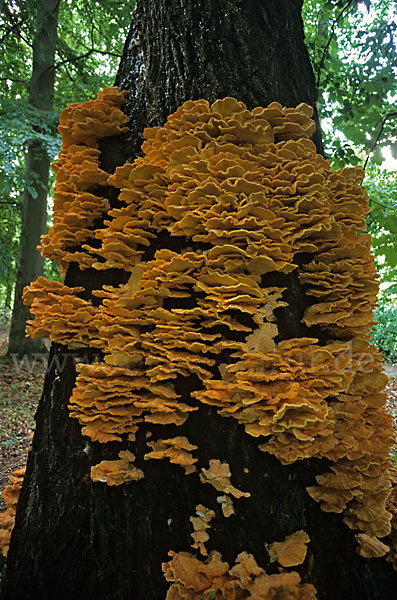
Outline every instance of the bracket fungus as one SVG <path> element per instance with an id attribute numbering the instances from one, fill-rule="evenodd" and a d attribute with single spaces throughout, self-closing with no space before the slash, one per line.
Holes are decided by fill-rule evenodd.
<path id="1" fill-rule="evenodd" d="M 119 134 L 128 130 L 125 126 L 129 119 L 119 108 L 126 100 L 127 91 L 121 92 L 116 88 L 106 88 L 98 93 L 98 98 L 79 104 L 75 102 L 61 112 L 59 130 L 62 136 L 62 146 L 57 163 L 53 165 L 56 175 L 54 197 L 53 224 L 48 234 L 42 236 L 40 249 L 43 255 L 58 262 L 63 274 L 71 262 L 77 262 L 82 269 L 92 266 L 98 259 L 78 249 L 82 243 L 93 235 L 93 229 L 97 220 L 107 213 L 110 207 L 109 201 L 97 192 L 108 185 L 109 174 L 100 168 L 100 152 L 97 142 L 102 138 Z"/>
<path id="2" fill-rule="evenodd" d="M 390 484 L 388 449 L 392 439 L 391 419 L 383 412 L 385 378 L 377 350 L 370 345 L 370 330 L 378 285 L 368 235 L 363 233 L 368 206 L 361 167 L 331 171 L 329 162 L 318 154 L 310 138 L 314 131 L 311 108 L 305 104 L 286 109 L 276 102 L 250 110 L 233 97 L 210 103 L 204 100 L 187 101 L 161 126 L 145 129 L 142 156 L 109 174 L 101 168 L 99 139 L 124 132 L 128 119 L 120 109 L 127 93 L 110 87 L 99 94 L 97 100 L 69 107 L 61 114 L 62 149 L 57 167 L 53 226 L 42 240 L 42 253 L 57 260 L 63 273 L 72 261 L 81 269 L 119 270 L 125 284 L 95 290 L 91 301 L 83 290 L 39 279 L 25 293 L 25 302 L 31 303 L 35 321 L 29 324 L 30 336 L 49 335 L 52 340 L 72 348 L 86 346 L 102 351 L 101 362 L 79 365 L 76 384 L 69 402 L 70 416 L 80 421 L 82 433 L 98 443 L 133 441 L 137 428 L 166 425 L 181 427 L 181 435 L 151 442 L 145 459 L 167 457 L 189 469 L 200 455 L 199 447 L 193 460 L 188 449 L 174 440 L 185 439 L 183 426 L 191 413 L 203 406 L 240 423 L 262 451 L 273 454 L 284 464 L 313 457 L 328 459 L 330 465 L 307 488 L 310 495 L 326 511 L 341 513 L 347 526 L 372 537 L 389 534 L 391 514 L 387 509 Z M 250 496 L 231 485 L 229 465 L 212 459 L 209 469 L 201 469 L 199 477 L 225 495 L 221 507 L 231 515 L 231 497 Z M 300 286 L 305 298 L 299 332 L 285 336 L 279 317 L 290 301 L 291 285 Z M 173 597 L 193 597 L 184 583 L 173 583 Z M 194 391 L 181 394 L 184 377 L 195 381 Z M 167 570 L 170 580 L 176 582 L 174 555 Z M 111 208 L 106 196 L 110 187 L 119 204 Z M 153 241 L 171 238 L 172 250 Z M 219 562 L 214 554 L 204 569 Z"/>
<path id="3" fill-rule="evenodd" d="M 192 545 L 193 548 L 197 548 L 203 556 L 208 556 L 208 553 L 205 547 L 205 542 L 208 542 L 209 536 L 207 530 L 210 526 L 209 524 L 212 519 L 216 516 L 214 511 L 207 508 L 200 504 L 196 506 L 196 516 L 190 517 L 190 520 L 192 524 L 194 531 L 191 535 L 193 538 L 194 542 Z"/>
<path id="4" fill-rule="evenodd" d="M 0 549 L 4 557 L 7 556 L 12 531 L 15 522 L 16 510 L 25 472 L 25 467 L 14 471 L 13 474 L 8 476 L 9 483 L 2 492 L 2 495 L 6 505 L 6 509 L 4 512 L 0 512 Z"/>
<path id="5" fill-rule="evenodd" d="M 184 467 L 187 474 L 197 471 L 194 464 L 198 460 L 191 453 L 191 451 L 196 450 L 198 447 L 190 443 L 185 436 L 176 436 L 176 437 L 168 439 L 152 441 L 148 441 L 147 445 L 151 447 L 152 451 L 145 454 L 144 457 L 145 460 L 152 459 L 158 459 L 169 458 L 170 462 Z"/>
<path id="6" fill-rule="evenodd" d="M 208 483 L 214 487 L 218 491 L 224 492 L 225 494 L 229 494 L 237 498 L 245 497 L 247 498 L 252 495 L 248 492 L 243 492 L 232 485 L 230 480 L 231 474 L 230 468 L 228 464 L 217 459 L 211 459 L 209 462 L 209 468 L 207 469 L 202 468 L 200 474 L 200 479 L 202 483 Z"/>
<path id="7" fill-rule="evenodd" d="M 135 481 L 143 478 L 144 474 L 141 470 L 136 468 L 134 464 L 135 458 L 134 454 L 127 450 L 119 452 L 119 459 L 117 460 L 102 461 L 96 465 L 91 467 L 91 480 L 95 482 L 104 482 L 110 486 L 116 485 L 117 486 L 130 481 Z"/>
<path id="8" fill-rule="evenodd" d="M 177 400 L 178 396 L 170 383 L 154 383 L 140 369 L 132 369 L 99 363 L 88 364 L 80 363 L 77 367 L 78 374 L 75 387 L 69 402 L 70 416 L 77 419 L 83 427 L 82 432 L 93 440 L 103 443 L 114 441 L 121 441 L 122 434 L 135 435 L 136 425 L 144 421 L 150 423 L 168 424 L 173 423 L 180 425 L 186 420 L 188 413 L 195 409 Z"/>
<path id="9" fill-rule="evenodd" d="M 286 567 L 296 566 L 302 564 L 306 557 L 307 548 L 306 544 L 311 540 L 305 531 L 301 530 L 288 536 L 281 542 L 274 542 L 266 546 L 271 562 L 277 561 L 281 566 Z"/>
<path id="10" fill-rule="evenodd" d="M 358 534 L 354 537 L 358 543 L 358 547 L 356 548 L 356 552 L 361 556 L 367 558 L 375 558 L 385 556 L 389 552 L 390 548 L 375 537 L 371 537 L 365 534 Z"/>
<path id="11" fill-rule="evenodd" d="M 213 598 L 228 600 L 236 600 L 246 598 L 253 600 L 261 600 L 265 598 L 285 598 L 297 600 L 316 600 L 317 596 L 314 586 L 308 583 L 302 584 L 298 573 L 293 571 L 288 573 L 272 574 L 267 574 L 263 568 L 259 567 L 252 555 L 244 551 L 238 555 L 234 566 L 230 568 L 228 563 L 223 561 L 219 552 L 211 552 L 208 558 L 204 562 L 196 558 L 192 554 L 185 552 L 176 553 L 170 550 L 171 560 L 162 566 L 166 580 L 171 583 L 166 598 L 168 600 L 209 600 Z"/>
<path id="12" fill-rule="evenodd" d="M 95 342 L 96 348 L 102 344 L 96 339 L 98 335 L 94 322 L 97 315 L 97 310 L 92 303 L 76 296 L 85 289 L 81 287 L 70 288 L 58 282 L 49 281 L 43 277 L 39 278 L 24 289 L 23 298 L 24 304 L 30 305 L 30 312 L 34 315 L 35 319 L 27 322 L 27 333 L 31 338 L 42 337 L 49 337 L 51 341 L 66 345 L 69 348 L 85 347 Z"/>
<path id="13" fill-rule="evenodd" d="M 397 572 L 397 467 L 395 464 L 389 471 L 389 473 L 392 485 L 392 491 L 387 501 L 386 505 L 387 509 L 391 512 L 392 516 L 391 525 L 391 531 L 390 535 L 388 539 L 388 543 L 390 547 L 390 551 L 386 558 L 387 561 L 392 563 L 393 567 Z"/>
<path id="14" fill-rule="evenodd" d="M 223 515 L 227 518 L 234 514 L 235 513 L 232 499 L 227 495 L 217 496 L 217 503 L 220 504 L 222 511 Z"/>

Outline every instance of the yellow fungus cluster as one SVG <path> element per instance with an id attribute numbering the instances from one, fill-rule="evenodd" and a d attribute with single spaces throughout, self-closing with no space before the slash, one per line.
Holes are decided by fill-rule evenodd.
<path id="1" fill-rule="evenodd" d="M 339 394 L 329 404 L 335 420 L 332 438 L 332 447 L 322 454 L 334 462 L 329 471 L 316 477 L 317 486 L 307 487 L 309 494 L 317 501 L 321 502 L 321 507 L 328 512 L 344 512 L 344 522 L 353 529 L 358 529 L 371 536 L 383 537 L 389 533 L 391 514 L 386 509 L 386 502 L 390 493 L 390 477 L 387 471 L 390 462 L 388 449 L 393 440 L 393 432 L 389 418 L 382 408 L 386 397 L 383 391 L 387 378 L 382 371 L 379 352 L 365 341 L 354 339 L 351 354 L 353 377 L 346 393 Z"/>
<path id="2" fill-rule="evenodd" d="M 356 552 L 361 556 L 365 558 L 375 558 L 385 556 L 389 552 L 390 548 L 375 537 L 368 536 L 367 534 L 358 534 L 354 537 L 358 543 L 358 547 L 356 548 Z"/>
<path id="3" fill-rule="evenodd" d="M 73 106 L 65 112 L 60 126 L 65 140 L 57 172 L 56 222 L 47 242 L 60 247 L 58 258 L 64 266 L 70 259 L 95 269 L 118 269 L 131 273 L 128 283 L 115 287 L 106 286 L 94 292 L 101 306 L 70 304 L 61 320 L 63 291 L 55 302 L 48 287 L 46 298 L 33 290 L 28 299 L 51 307 L 47 312 L 36 310 L 39 320 L 34 335 L 46 332 L 56 341 L 61 341 L 52 315 L 54 311 L 64 327 L 73 312 L 85 311 L 88 323 L 75 326 L 77 341 L 104 351 L 103 363 L 81 365 L 70 403 L 71 416 L 78 419 L 85 435 L 98 442 L 131 440 L 142 423 L 182 425 L 199 403 L 212 406 L 221 415 L 236 419 L 258 441 L 260 449 L 278 457 L 284 464 L 310 457 L 327 458 L 334 464 L 307 489 L 326 511 L 343 512 L 346 525 L 372 536 L 388 534 L 390 515 L 385 507 L 390 485 L 386 472 L 392 427 L 383 409 L 385 380 L 376 350 L 370 346 L 369 337 L 377 288 L 369 236 L 363 233 L 368 205 L 360 168 L 333 171 L 309 139 L 314 131 L 311 108 L 304 104 L 288 110 L 277 103 L 248 110 L 244 104 L 230 97 L 210 104 L 203 100 L 185 102 L 162 126 L 144 130 L 143 156 L 118 168 L 106 181 L 119 191 L 120 207 L 109 210 L 100 199 L 92 222 L 86 215 L 94 188 L 105 184 L 105 174 L 100 168 L 97 139 L 123 130 L 125 119 L 118 107 L 125 97 L 109 90 L 91 105 Z M 307 336 L 279 340 L 278 318 L 287 305 L 287 290 L 300 282 L 306 308 L 300 316 Z M 164 457 L 174 461 L 189 461 L 177 437 L 152 441 L 147 458 Z M 182 399 L 175 385 L 177 378 L 195 378 L 195 393 Z M 103 227 L 94 229 L 94 219 L 106 213 Z M 72 216 L 77 202 L 81 208 L 78 217 Z M 64 344 L 71 343 L 65 332 Z"/>
<path id="4" fill-rule="evenodd" d="M 392 514 L 391 527 L 391 531 L 388 543 L 390 547 L 390 551 L 387 557 L 387 560 L 392 563 L 393 567 L 397 572 L 397 466 L 395 465 L 389 470 L 389 474 L 392 484 L 392 492 L 387 502 L 387 508 Z"/>
<path id="5" fill-rule="evenodd" d="M 323 231 L 330 229 L 329 214 L 322 215 L 327 199 L 324 195 L 308 202 L 305 197 L 314 195 L 324 177 L 316 171 L 324 169 L 325 161 L 316 154 L 314 146 L 307 138 L 313 133 L 314 124 L 310 118 L 311 109 L 302 103 L 295 109 L 284 109 L 277 103 L 273 103 L 266 109 L 247 110 L 243 103 L 227 97 L 211 105 L 205 101 L 186 102 L 168 121 L 165 126 L 145 129 L 146 140 L 141 147 L 146 156 L 118 168 L 108 182 L 121 189 L 119 199 L 128 206 L 109 212 L 113 218 L 107 231 L 99 231 L 95 236 L 103 242 L 96 254 L 108 260 L 98 268 L 119 267 L 129 271 L 139 260 L 154 234 L 165 229 L 172 235 L 210 244 L 215 249 L 208 258 L 212 268 L 240 272 L 247 269 L 258 276 L 269 271 L 289 272 L 295 268 L 291 261 L 297 250 L 303 251 L 314 247 L 309 238 L 321 236 Z M 306 229 L 304 235 L 301 230 L 302 219 Z M 275 139 L 286 140 L 274 145 Z"/>
<path id="6" fill-rule="evenodd" d="M 193 533 L 191 534 L 193 541 L 192 548 L 199 549 L 201 554 L 208 557 L 208 553 L 204 543 L 209 540 L 209 535 L 207 531 L 210 527 L 209 523 L 216 516 L 214 511 L 207 508 L 200 504 L 196 506 L 196 516 L 190 517 L 193 528 Z"/>
<path id="7" fill-rule="evenodd" d="M 262 351 L 242 353 L 242 359 L 224 367 L 222 380 L 206 382 L 206 389 L 195 393 L 196 398 L 205 403 L 218 406 L 220 414 L 235 418 L 244 425 L 246 432 L 253 436 L 272 436 L 269 441 L 259 448 L 273 453 L 284 463 L 290 463 L 299 458 L 304 458 L 321 454 L 332 443 L 326 439 L 332 435 L 334 420 L 326 399 L 346 390 L 353 375 L 344 369 L 350 359 L 344 355 L 349 348 L 345 343 L 333 342 L 325 346 L 319 346 L 316 339 L 306 338 L 297 338 L 274 344 L 271 350 L 263 348 Z"/>
<path id="8" fill-rule="evenodd" d="M 200 479 L 202 483 L 207 483 L 211 485 L 217 490 L 233 496 L 236 498 L 246 497 L 247 498 L 252 495 L 248 492 L 243 492 L 232 485 L 230 480 L 231 474 L 229 465 L 225 462 L 223 463 L 217 459 L 211 459 L 209 465 L 208 469 L 201 468 Z"/>
<path id="9" fill-rule="evenodd" d="M 128 119 L 119 108 L 122 103 L 126 101 L 126 92 L 119 92 L 117 88 L 107 88 L 98 93 L 98 98 L 79 104 L 75 102 L 61 112 L 59 130 L 62 135 L 63 145 L 57 162 L 53 165 L 56 175 L 54 198 L 53 224 L 47 235 L 42 236 L 40 249 L 43 255 L 58 262 L 63 273 L 70 262 L 77 262 L 81 268 L 89 268 L 97 260 L 79 249 L 82 243 L 92 236 L 95 223 L 110 209 L 109 201 L 101 195 L 100 190 L 108 185 L 109 174 L 100 167 L 100 152 L 97 142 L 102 138 L 119 134 L 128 129 L 124 126 Z"/>
<path id="10" fill-rule="evenodd" d="M 30 305 L 30 311 L 36 318 L 27 322 L 27 335 L 33 338 L 48 337 L 53 341 L 64 345 L 71 349 L 90 346 L 98 333 L 94 323 L 97 313 L 91 302 L 77 296 L 85 289 L 81 287 L 72 288 L 55 281 L 49 281 L 41 276 L 35 281 L 25 288 L 23 295 L 24 304 Z"/>
<path id="11" fill-rule="evenodd" d="M 252 555 L 245 552 L 239 554 L 233 567 L 223 560 L 219 552 L 211 552 L 205 563 L 189 553 L 185 552 L 176 553 L 172 551 L 168 554 L 172 559 L 162 565 L 166 580 L 171 583 L 166 598 L 168 600 L 208 600 L 215 598 L 222 600 L 236 600 L 247 598 L 254 600 L 260 600 L 264 598 L 290 598 L 296 600 L 313 600 L 317 598 L 314 586 L 308 583 L 302 584 L 298 573 L 293 571 L 269 575 L 257 563 Z"/>
<path id="12" fill-rule="evenodd" d="M 93 440 L 102 443 L 122 440 L 121 435 L 127 434 L 134 439 L 137 424 L 142 422 L 160 424 L 176 423 L 180 425 L 186 420 L 188 413 L 196 409 L 178 401 L 172 385 L 159 383 L 153 384 L 150 379 L 139 370 L 110 366 L 103 363 L 86 364 L 80 363 L 77 367 L 78 374 L 77 381 L 70 400 L 70 416 L 77 418 L 83 427 L 82 433 Z"/>

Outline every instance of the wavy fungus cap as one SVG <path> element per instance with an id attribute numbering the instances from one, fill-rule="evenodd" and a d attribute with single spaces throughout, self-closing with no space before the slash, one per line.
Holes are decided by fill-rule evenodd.
<path id="1" fill-rule="evenodd" d="M 310 539 L 307 533 L 302 530 L 300 530 L 288 536 L 281 542 L 274 542 L 266 546 L 271 562 L 277 562 L 284 567 L 296 566 L 302 564 L 306 557 L 307 549 L 306 544 L 309 544 Z"/>
<path id="2" fill-rule="evenodd" d="M 96 465 L 91 467 L 90 475 L 92 482 L 103 482 L 110 486 L 117 486 L 130 481 L 135 481 L 143 478 L 144 476 L 143 472 L 135 467 L 134 463 L 135 459 L 134 454 L 127 450 L 119 452 L 119 460 L 103 461 Z"/>

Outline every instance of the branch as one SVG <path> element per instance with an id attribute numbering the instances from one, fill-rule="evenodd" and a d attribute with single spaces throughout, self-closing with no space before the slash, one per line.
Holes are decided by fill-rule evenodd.
<path id="1" fill-rule="evenodd" d="M 397 112 L 390 112 L 383 118 L 382 122 L 381 127 L 375 140 L 368 153 L 363 167 L 364 171 L 365 171 L 367 165 L 370 157 L 370 154 L 373 152 L 377 145 L 382 134 L 385 125 L 388 119 L 397 116 Z"/>
<path id="2" fill-rule="evenodd" d="M 63 65 L 72 63 L 88 57 L 89 56 L 94 52 L 94 49 L 90 49 L 90 50 L 83 54 L 69 59 L 66 59 L 54 65 L 54 69 L 58 69 L 58 68 L 63 66 Z"/>
<path id="3" fill-rule="evenodd" d="M 123 57 L 121 56 L 123 55 L 115 52 L 98 50 L 99 49 L 93 49 L 93 52 L 103 55 L 113 56 L 119 58 Z"/>
<path id="4" fill-rule="evenodd" d="M 120 54 L 109 51 L 103 51 L 95 48 L 91 48 L 86 52 L 78 56 L 68 59 L 66 59 L 58 63 L 54 66 L 54 69 L 58 69 L 58 68 L 70 63 L 78 61 L 89 57 L 91 54 L 96 53 L 103 55 L 112 56 L 120 58 L 123 56 Z"/>
<path id="5" fill-rule="evenodd" d="M 11 26 L 3 26 L 0 28 L 5 30 L 5 31 L 4 35 L 0 38 L 0 44 L 1 44 L 6 40 L 8 36 L 14 33 L 17 33 L 18 36 L 18 27 L 17 25 L 13 25 Z"/>
<path id="6" fill-rule="evenodd" d="M 22 83 L 27 84 L 28 82 L 28 80 L 22 79 L 18 79 L 11 77 L 0 77 L 0 81 L 11 81 L 15 83 Z"/>
<path id="7" fill-rule="evenodd" d="M 75 77 L 73 77 L 69 69 L 69 68 L 68 64 L 65 64 L 65 70 L 66 74 L 72 83 L 76 83 L 76 81 Z"/>
<path id="8" fill-rule="evenodd" d="M 370 200 L 369 204 L 375 203 L 375 204 L 384 208 L 391 211 L 395 210 L 396 206 L 397 205 L 391 205 L 393 206 L 387 205 L 386 205 L 377 201 L 372 198 L 370 198 Z"/>
<path id="9" fill-rule="evenodd" d="M 382 227 L 379 223 L 373 216 L 370 212 L 368 215 L 368 217 L 372 222 L 375 226 L 380 227 Z M 394 230 L 387 229 L 387 232 L 393 234 L 393 235 L 397 235 L 397 232 L 393 231 Z"/>
<path id="10" fill-rule="evenodd" d="M 347 10 L 356 0 L 348 0 L 348 1 L 339 14 L 333 22 L 331 28 L 332 32 L 329 38 L 325 47 L 322 55 L 317 73 L 316 87 L 319 88 L 321 73 L 328 50 L 331 42 L 335 34 L 335 29 L 338 22 L 342 17 Z"/>
<path id="11" fill-rule="evenodd" d="M 20 206 L 20 202 L 18 201 L 13 201 L 3 197 L 0 197 L 1 198 L 0 203 L 2 205 L 7 205 Z"/>

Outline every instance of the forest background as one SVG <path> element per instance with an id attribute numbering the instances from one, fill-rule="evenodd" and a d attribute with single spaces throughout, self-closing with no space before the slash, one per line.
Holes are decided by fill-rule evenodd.
<path id="1" fill-rule="evenodd" d="M 303 11 L 306 41 L 319 91 L 318 106 L 326 154 L 334 168 L 364 164 L 371 211 L 367 219 L 368 230 L 372 235 L 376 263 L 380 273 L 381 289 L 376 316 L 378 323 L 374 328 L 374 343 L 380 347 L 386 360 L 397 363 L 397 77 L 397 4 L 392 0 L 305 0 Z M 98 90 L 113 84 L 135 1 L 97 0 L 58 0 L 57 38 L 53 68 L 55 74 L 53 108 L 45 111 L 34 106 L 29 95 L 29 84 L 32 76 L 34 43 L 37 39 L 37 15 L 43 0 L 1 0 L 0 39 L 2 51 L 0 57 L 0 121 L 1 127 L 0 150 L 0 329 L 7 331 L 10 324 L 19 259 L 19 248 L 30 224 L 22 219 L 24 191 L 35 200 L 43 186 L 34 170 L 26 169 L 25 164 L 29 148 L 34 147 L 36 152 L 55 161 L 60 148 L 60 137 L 57 131 L 59 112 L 71 102 L 81 102 L 96 96 Z M 47 226 L 51 224 L 52 189 L 54 177 L 51 170 L 47 198 Z M 45 259 L 44 274 L 51 279 L 60 279 L 54 262 Z"/>

